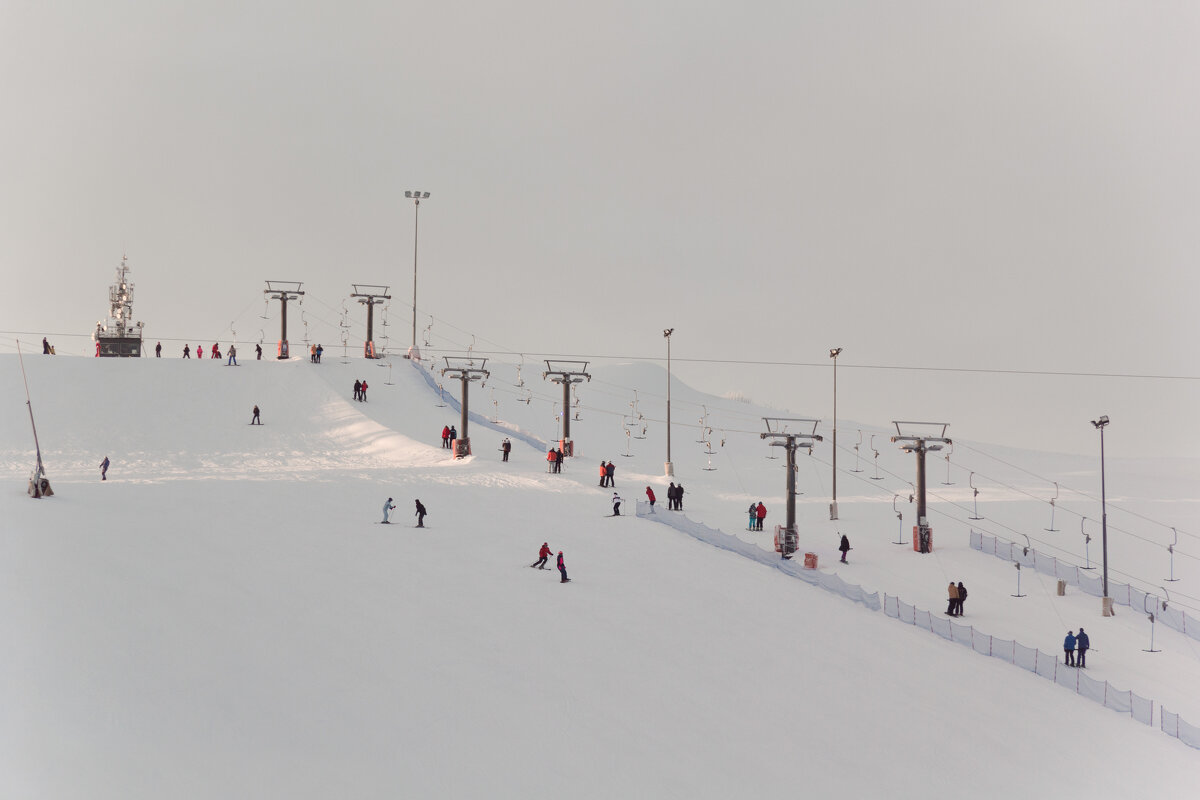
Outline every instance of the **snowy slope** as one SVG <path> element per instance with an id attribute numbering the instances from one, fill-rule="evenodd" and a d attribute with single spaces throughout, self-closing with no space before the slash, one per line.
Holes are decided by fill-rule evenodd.
<path id="1" fill-rule="evenodd" d="M 0 566 L 0 709 L 0 797 L 540 797 L 925 796 L 942 790 L 996 798 L 1029 789 L 1066 796 L 1180 796 L 1200 763 L 1200 752 L 1052 684 L 652 522 L 607 516 L 609 492 L 596 487 L 598 460 L 612 458 L 628 506 L 652 484 L 665 505 L 662 372 L 638 363 L 593 371 L 571 429 L 580 453 L 560 476 L 546 475 L 543 451 L 526 442 L 555 439 L 558 390 L 525 366 L 530 403 L 511 365 L 494 364 L 489 386 L 472 386 L 474 457 L 450 462 L 437 436 L 457 415 L 409 362 L 249 362 L 238 368 L 176 359 L 124 361 L 37 357 L 26 359 L 42 451 L 58 495 L 40 503 L 23 495 L 33 449 L 17 359 L 0 356 L 0 396 L 10 410 L 0 424 L 5 480 Z M 1077 513 L 1098 516 L 1080 494 L 1059 500 L 1060 532 L 1047 533 L 1049 504 L 1021 492 L 1052 496 L 1053 488 L 986 455 L 1091 492 L 1096 459 L 956 446 L 952 487 L 942 487 L 944 464 L 929 465 L 937 553 L 923 558 L 898 545 L 892 496 L 907 489 L 913 463 L 886 440 L 884 421 L 874 423 L 882 480 L 872 482 L 869 450 L 856 474 L 852 449 L 839 453 L 839 523 L 828 518 L 828 441 L 800 462 L 802 544 L 831 568 L 838 529 L 855 544 L 843 578 L 939 612 L 951 577 L 971 587 L 965 622 L 1055 653 L 1067 628 L 1088 627 L 1095 647 L 1089 674 L 1154 699 L 1200 723 L 1200 645 L 1159 625 L 1156 654 L 1146 654 L 1148 623 L 1126 609 L 1104 620 L 1093 597 L 1055 598 L 1051 582 L 1028 573 L 1018 600 L 1012 566 L 967 548 L 969 527 L 1026 533 L 1083 558 Z M 750 499 L 769 505 L 768 527 L 782 520 L 784 471 L 758 436 L 763 414 L 796 416 L 702 395 L 674 386 L 673 454 L 688 516 L 769 547 L 769 535 L 741 531 Z M 1109 452 L 1110 499 L 1187 531 L 1196 529 L 1194 499 L 1172 482 L 1196 465 L 1124 465 Z M 1139 539 L 1110 533 L 1110 559 L 1145 585 L 1164 574 L 1163 533 L 1143 521 Z M 560 586 L 556 573 L 529 570 L 541 539 L 564 553 L 574 582 Z M 994 480 L 979 495 L 983 521 L 969 523 L 968 466 Z M 648 438 L 627 438 L 621 425 L 636 388 Z M 1194 559 L 1176 558 L 1177 593 L 1199 595 Z M 397 498 L 399 526 L 376 525 L 388 496 Z M 415 497 L 431 510 L 425 531 L 409 527 Z M 715 455 L 696 442 L 706 404 Z M 367 404 L 349 399 L 356 376 L 371 382 Z M 509 465 L 496 452 L 505 434 L 519 433 Z M 841 422 L 838 444 L 857 441 L 858 424 Z M 104 484 L 95 465 L 107 454 L 114 463 Z M 1110 525 L 1134 525 L 1110 507 Z M 257 402 L 265 425 L 247 425 Z"/>

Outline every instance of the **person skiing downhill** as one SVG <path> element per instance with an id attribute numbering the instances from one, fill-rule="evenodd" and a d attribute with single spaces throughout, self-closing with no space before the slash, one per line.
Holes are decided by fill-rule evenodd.
<path id="1" fill-rule="evenodd" d="M 544 542 L 539 552 L 539 559 L 529 566 L 532 568 L 548 569 L 545 565 L 552 552 L 547 543 Z"/>
<path id="2" fill-rule="evenodd" d="M 847 563 L 847 553 L 851 548 L 847 537 L 844 533 L 841 537 L 839 548 L 838 548 L 841 552 L 841 563 Z"/>
<path id="3" fill-rule="evenodd" d="M 414 515 L 418 517 L 417 528 L 424 528 L 423 521 L 427 513 L 427 510 L 418 498 L 415 502 L 415 506 L 416 510 Z"/>
<path id="4" fill-rule="evenodd" d="M 382 524 L 390 524 L 389 515 L 389 511 L 395 509 L 393 502 L 393 498 L 389 497 L 383 507 L 383 517 Z"/>
<path id="5" fill-rule="evenodd" d="M 613 516 L 620 516 L 620 507 L 622 502 L 622 498 L 618 494 L 614 492 L 612 499 L 613 511 Z"/>
<path id="6" fill-rule="evenodd" d="M 564 559 L 562 550 L 558 552 L 557 559 L 557 567 L 560 572 L 561 578 L 560 583 L 565 583 L 570 581 L 566 571 Z"/>

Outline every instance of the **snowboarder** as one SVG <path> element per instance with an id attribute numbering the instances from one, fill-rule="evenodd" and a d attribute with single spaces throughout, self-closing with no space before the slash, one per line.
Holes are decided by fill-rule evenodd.
<path id="1" fill-rule="evenodd" d="M 547 543 L 543 543 L 539 552 L 539 559 L 529 566 L 532 568 L 548 569 L 545 565 L 552 552 Z"/>
<path id="2" fill-rule="evenodd" d="M 254 405 L 252 413 L 252 420 L 250 424 L 252 425 L 256 424 L 261 425 L 260 410 L 258 406 Z"/>
<path id="3" fill-rule="evenodd" d="M 763 523 L 767 514 L 766 508 L 761 501 L 757 504 L 756 513 L 756 526 L 755 530 L 759 531 L 763 531 Z"/>
<path id="4" fill-rule="evenodd" d="M 354 399 L 357 401 L 361 399 L 361 381 L 356 379 L 354 386 Z"/>
<path id="5" fill-rule="evenodd" d="M 367 383 L 364 379 L 361 383 L 360 400 L 364 402 L 367 400 L 366 395 L 368 387 Z"/>
<path id="6" fill-rule="evenodd" d="M 383 507 L 383 517 L 382 524 L 390 524 L 389 515 L 390 510 L 394 510 L 396 508 L 393 504 L 393 498 L 389 497 Z"/>
<path id="7" fill-rule="evenodd" d="M 957 611 L 956 616 L 962 616 L 964 613 L 964 604 L 967 597 L 967 591 L 961 580 L 957 585 L 958 596 L 957 603 Z"/>
<path id="8" fill-rule="evenodd" d="M 651 514 L 653 513 L 656 500 L 655 494 L 650 486 L 646 486 L 646 493 L 650 507 Z"/>
<path id="9" fill-rule="evenodd" d="M 1085 668 L 1086 662 L 1086 652 L 1090 647 L 1090 642 L 1089 638 L 1082 627 L 1081 627 L 1076 638 L 1077 652 L 1076 666 L 1079 668 Z"/>
<path id="10" fill-rule="evenodd" d="M 840 541 L 839 549 L 841 552 L 841 563 L 847 563 L 847 553 L 851 548 L 847 536 L 843 534 Z"/>
<path id="11" fill-rule="evenodd" d="M 569 580 L 565 566 L 563 552 L 559 551 L 557 558 L 557 567 L 560 572 L 561 578 L 560 583 L 564 583 L 569 582 Z"/>
<path id="12" fill-rule="evenodd" d="M 957 608 L 958 592 L 957 587 L 954 582 L 950 582 L 948 588 L 948 601 L 947 615 L 952 616 L 957 616 Z"/>
<path id="13" fill-rule="evenodd" d="M 1075 666 L 1075 658 L 1074 658 L 1076 643 L 1076 638 L 1072 631 L 1068 631 L 1063 643 L 1064 655 L 1064 663 L 1068 666 Z"/>
<path id="14" fill-rule="evenodd" d="M 102 481 L 106 480 L 106 476 L 107 470 L 110 465 L 110 459 L 106 456 L 100 464 L 100 469 L 101 473 Z"/>
<path id="15" fill-rule="evenodd" d="M 676 485 L 676 510 L 682 511 L 682 502 L 684 494 L 684 488 L 681 483 Z"/>
<path id="16" fill-rule="evenodd" d="M 155 353 L 156 357 L 161 358 L 161 353 L 162 347 L 161 342 L 156 343 Z"/>
<path id="17" fill-rule="evenodd" d="M 607 486 L 607 467 L 605 461 L 601 460 L 599 468 L 599 473 L 600 479 L 599 486 L 603 488 Z"/>
<path id="18" fill-rule="evenodd" d="M 227 365 L 237 365 L 236 358 L 236 350 L 235 345 L 231 344 L 228 351 L 228 358 Z"/>
<path id="19" fill-rule="evenodd" d="M 620 516 L 620 509 L 622 498 L 618 494 L 614 492 L 612 498 L 613 512 L 613 516 Z"/>
<path id="20" fill-rule="evenodd" d="M 444 426 L 442 433 L 442 445 L 443 449 L 449 449 L 449 426 Z"/>
<path id="21" fill-rule="evenodd" d="M 255 348 L 256 352 L 256 359 L 261 361 L 262 355 L 262 351 L 261 344 L 256 344 Z"/>
<path id="22" fill-rule="evenodd" d="M 417 528 L 424 528 L 423 521 L 427 513 L 427 510 L 418 498 L 415 502 L 415 514 L 418 518 Z"/>
<path id="23" fill-rule="evenodd" d="M 605 467 L 605 470 L 609 488 L 615 488 L 614 476 L 615 470 L 615 466 L 610 460 Z"/>
<path id="24" fill-rule="evenodd" d="M 509 439 L 505 438 L 503 442 L 501 447 L 502 455 L 502 462 L 508 462 L 511 449 L 511 443 Z"/>

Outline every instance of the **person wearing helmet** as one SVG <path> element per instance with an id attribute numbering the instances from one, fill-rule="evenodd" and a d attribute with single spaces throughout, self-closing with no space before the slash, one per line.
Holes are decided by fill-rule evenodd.
<path id="1" fill-rule="evenodd" d="M 562 550 L 558 552 L 557 559 L 557 567 L 560 572 L 561 578 L 560 583 L 564 583 L 569 582 L 570 579 L 568 578 Z"/>
<path id="2" fill-rule="evenodd" d="M 548 569 L 545 565 L 552 552 L 547 543 L 544 542 L 539 552 L 539 559 L 529 566 L 532 568 Z"/>
<path id="3" fill-rule="evenodd" d="M 393 498 L 389 497 L 385 503 L 383 509 L 383 517 L 382 524 L 390 524 L 389 517 L 389 511 L 395 509 L 393 502 Z"/>

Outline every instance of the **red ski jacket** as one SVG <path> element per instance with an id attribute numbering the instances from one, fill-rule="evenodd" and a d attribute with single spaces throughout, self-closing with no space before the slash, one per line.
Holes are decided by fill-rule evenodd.
<path id="1" fill-rule="evenodd" d="M 543 545 L 539 552 L 539 558 L 548 558 L 552 553 L 551 549 L 547 545 Z"/>
<path id="2" fill-rule="evenodd" d="M 756 514 L 757 519 L 764 519 L 767 514 L 766 509 L 764 505 L 760 503 L 757 507 Z"/>
<path id="3" fill-rule="evenodd" d="M 651 488 L 647 486 L 646 492 L 648 499 L 651 503 L 655 502 L 656 498 Z"/>

